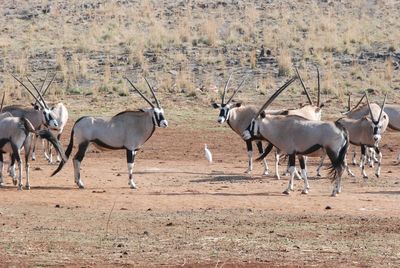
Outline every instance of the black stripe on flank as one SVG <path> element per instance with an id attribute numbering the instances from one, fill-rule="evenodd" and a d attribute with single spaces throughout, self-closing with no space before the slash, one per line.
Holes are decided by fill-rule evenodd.
<path id="1" fill-rule="evenodd" d="M 114 147 L 107 144 L 98 139 L 94 139 L 94 140 L 89 141 L 92 142 L 101 147 L 105 147 L 104 148 L 113 150 L 124 149 L 124 147 Z"/>
<path id="2" fill-rule="evenodd" d="M 322 149 L 322 146 L 318 144 L 317 144 L 315 145 L 314 145 L 309 148 L 303 152 L 298 152 L 298 154 L 305 155 L 310 154 L 320 149 L 321 147 Z"/>

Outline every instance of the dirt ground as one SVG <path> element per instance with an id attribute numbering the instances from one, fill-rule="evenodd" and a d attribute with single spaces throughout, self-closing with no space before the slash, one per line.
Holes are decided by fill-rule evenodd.
<path id="1" fill-rule="evenodd" d="M 172 126 L 167 129 L 158 129 L 138 155 L 135 168 L 137 190 L 129 189 L 124 151 L 100 152 L 91 146 L 82 165 L 82 175 L 86 187 L 83 191 L 74 186 L 72 163 L 68 162 L 62 171 L 54 177 L 48 177 L 57 166 L 48 164 L 41 158 L 31 164 L 31 190 L 17 191 L 7 176 L 7 185 L 0 190 L 0 266 L 112 266 L 117 265 L 143 267 L 153 266 L 214 267 L 316 266 L 363 267 L 389 266 L 398 267 L 400 263 L 400 208 L 400 167 L 392 164 L 399 149 L 399 134 L 390 131 L 383 142 L 384 159 L 381 178 L 373 178 L 373 169 L 367 168 L 371 178 L 366 182 L 361 179 L 360 172 L 355 166 L 356 179 L 345 176 L 343 191 L 337 198 L 330 197 L 332 186 L 329 179 L 314 177 L 317 158 L 308 160 L 312 189 L 308 195 L 301 195 L 302 181 L 295 181 L 296 190 L 289 196 L 281 194 L 287 184 L 287 176 L 275 181 L 272 175 L 261 177 L 262 166 L 257 162 L 252 175 L 244 175 L 247 157 L 244 142 L 225 126 L 215 130 L 192 130 Z M 204 143 L 208 143 L 215 161 L 209 165 L 203 154 Z M 272 155 L 269 161 L 273 175 Z M 69 135 L 64 135 L 64 146 Z"/>

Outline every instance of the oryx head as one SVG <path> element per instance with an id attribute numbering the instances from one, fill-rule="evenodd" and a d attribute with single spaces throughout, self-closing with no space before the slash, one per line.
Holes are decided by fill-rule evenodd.
<path id="1" fill-rule="evenodd" d="M 373 135 L 373 138 L 376 145 L 381 139 L 381 137 L 382 129 L 384 125 L 384 121 L 387 120 L 387 115 L 384 111 L 384 107 L 386 102 L 387 95 L 386 93 L 384 99 L 383 103 L 381 107 L 380 113 L 377 119 L 375 118 L 371 108 L 369 100 L 366 91 L 365 93 L 365 97 L 367 101 L 368 106 L 370 113 L 370 117 L 366 117 L 371 126 Z"/>
<path id="2" fill-rule="evenodd" d="M 237 94 L 239 90 L 245 81 L 247 77 L 248 76 L 246 76 L 233 93 L 226 103 L 225 102 L 225 97 L 228 86 L 232 76 L 232 74 L 230 74 L 229 78 L 225 85 L 223 93 L 222 98 L 221 104 L 214 103 L 212 104 L 213 108 L 218 109 L 220 109 L 220 111 L 217 122 L 221 124 L 223 123 L 229 119 L 229 114 L 231 109 L 235 107 L 240 107 L 242 103 L 238 102 L 232 102 L 233 97 Z"/>
<path id="3" fill-rule="evenodd" d="M 17 78 L 13 75 L 12 76 L 34 97 L 36 101 L 35 105 L 37 105 L 39 111 L 40 110 L 43 114 L 43 124 L 52 129 L 58 129 L 59 125 L 54 114 L 48 106 L 41 93 L 35 86 L 29 78 L 28 76 L 27 79 L 29 82 L 34 88 L 38 95 L 38 97 L 23 83 Z M 50 81 L 50 83 L 48 86 L 52 83 Z"/>
<path id="4" fill-rule="evenodd" d="M 153 113 L 153 120 L 156 126 L 160 127 L 165 128 L 168 126 L 168 121 L 165 119 L 164 112 L 157 98 L 153 89 L 147 79 L 144 77 L 145 80 L 151 92 L 156 103 L 156 106 L 141 92 L 137 89 L 133 83 L 127 78 L 126 79 L 135 90 L 151 107 L 151 109 Z"/>

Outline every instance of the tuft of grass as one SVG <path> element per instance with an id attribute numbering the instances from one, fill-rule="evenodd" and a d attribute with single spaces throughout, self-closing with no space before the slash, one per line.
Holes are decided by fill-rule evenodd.
<path id="1" fill-rule="evenodd" d="M 283 49 L 277 59 L 278 63 L 278 76 L 285 76 L 290 74 L 292 66 L 292 61 L 290 53 L 287 49 Z"/>

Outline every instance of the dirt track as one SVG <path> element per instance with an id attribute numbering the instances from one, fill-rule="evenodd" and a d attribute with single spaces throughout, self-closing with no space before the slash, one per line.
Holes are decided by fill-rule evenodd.
<path id="1" fill-rule="evenodd" d="M 211 131 L 171 129 L 158 129 L 138 156 L 135 168 L 138 190 L 129 190 L 124 151 L 99 153 L 92 147 L 83 162 L 82 173 L 86 189 L 80 191 L 73 183 L 71 162 L 54 178 L 48 176 L 56 166 L 49 166 L 42 160 L 32 162 L 32 190 L 17 191 L 9 178 L 5 178 L 8 184 L 1 190 L 0 222 L 2 233 L 0 240 L 0 260 L 3 265 L 80 265 L 132 264 L 145 266 L 166 264 L 174 266 L 199 264 L 229 267 L 254 267 L 267 265 L 288 266 L 307 265 L 338 266 L 398 266 L 400 262 L 400 247 L 398 242 L 400 237 L 399 209 L 400 189 L 399 167 L 391 165 L 399 146 L 389 148 L 384 145 L 384 163 L 382 169 L 382 178 L 372 178 L 367 183 L 361 180 L 357 169 L 353 168 L 359 178 L 345 178 L 343 192 L 336 198 L 330 197 L 331 185 L 330 180 L 313 178 L 315 171 L 315 159 L 309 161 L 312 191 L 307 195 L 301 195 L 302 183 L 296 180 L 296 191 L 290 196 L 281 195 L 287 184 L 286 176 L 280 182 L 270 176 L 260 177 L 262 167 L 257 163 L 252 176 L 244 176 L 247 155 L 242 140 L 229 131 Z M 203 146 L 206 141 L 214 155 L 214 164 L 208 164 L 203 156 Z M 398 141 L 398 135 L 392 132 L 384 140 Z"/>

